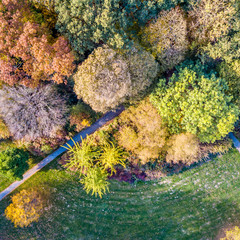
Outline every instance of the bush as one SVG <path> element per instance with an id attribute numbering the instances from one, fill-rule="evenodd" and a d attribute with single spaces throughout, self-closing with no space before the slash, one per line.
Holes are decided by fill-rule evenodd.
<path id="1" fill-rule="evenodd" d="M 92 124 L 93 120 L 92 116 L 93 112 L 88 106 L 80 102 L 76 105 L 75 105 L 71 108 L 70 115 L 70 126 L 72 127 L 74 126 L 76 131 L 80 131 L 86 127 L 90 126 Z"/>
<path id="2" fill-rule="evenodd" d="M 234 127 L 234 123 L 237 121 L 239 113 L 238 107 L 231 103 L 232 97 L 225 94 L 227 87 L 226 82 L 222 79 L 218 78 L 213 74 L 207 74 L 203 72 L 203 67 L 199 64 L 194 65 L 182 65 L 174 75 L 168 80 L 168 84 L 166 83 L 166 79 L 161 79 L 155 92 L 151 97 L 153 104 L 158 108 L 159 112 L 163 119 L 167 124 L 171 133 L 174 134 L 178 134 L 182 132 L 188 132 L 198 136 L 201 142 L 210 142 L 212 143 L 226 136 Z"/>
<path id="3" fill-rule="evenodd" d="M 131 51 L 125 51 L 121 53 L 112 49 L 105 45 L 98 48 L 79 66 L 78 71 L 74 76 L 75 85 L 74 89 L 79 98 L 81 98 L 96 111 L 106 112 L 108 110 L 117 106 L 130 98 L 136 97 L 136 95 L 143 91 L 152 83 L 158 72 L 158 65 L 155 61 L 152 55 L 135 46 Z"/>
<path id="4" fill-rule="evenodd" d="M 204 44 L 210 42 L 214 42 L 221 37 L 227 34 L 231 28 L 232 24 L 231 22 L 235 13 L 235 10 L 228 0 L 197 0 L 199 1 L 192 0 L 190 4 L 189 18 L 191 19 L 190 28 L 191 38 L 199 44 Z"/>
<path id="5" fill-rule="evenodd" d="M 194 135 L 190 133 L 182 133 L 177 135 L 173 135 L 168 141 L 167 146 L 168 144 L 168 148 L 166 158 L 166 162 L 175 164 L 181 162 L 187 165 L 189 165 L 198 160 L 199 158 L 200 151 L 200 147 L 198 138 Z"/>
<path id="6" fill-rule="evenodd" d="M 156 159 L 163 153 L 166 140 L 168 133 L 167 129 L 162 125 L 162 120 L 157 111 L 151 104 L 148 100 L 144 100 L 136 107 L 131 107 L 127 110 L 122 113 L 119 120 L 120 127 L 119 131 L 116 135 L 119 144 L 129 151 L 136 155 L 140 158 L 142 163 L 144 164 L 152 159 Z"/>
<path id="7" fill-rule="evenodd" d="M 27 0 L 21 0 L 17 1 L 11 0 L 7 0 L 0 3 L 0 23 L 0 73 L 1 81 L 3 81 L 10 85 L 18 84 L 22 84 L 26 86 L 34 87 L 38 85 L 41 80 L 52 80 L 58 83 L 65 82 L 67 78 L 73 73 L 74 67 L 73 63 L 74 59 L 74 56 L 65 38 L 61 36 L 57 38 L 53 38 L 49 29 L 44 24 L 41 14 L 35 14 L 32 7 Z"/>
<path id="8" fill-rule="evenodd" d="M 102 146 L 96 146 L 92 137 L 87 137 L 86 139 L 82 140 L 81 144 L 74 142 L 74 147 L 68 146 L 69 161 L 66 165 L 67 169 L 78 171 L 80 175 L 81 179 L 81 183 L 83 184 L 86 191 L 88 194 L 91 190 L 93 195 L 94 193 L 96 197 L 98 194 L 101 198 L 104 193 L 108 190 L 109 183 L 107 181 L 108 176 L 112 175 L 115 171 L 114 167 L 119 164 L 125 167 L 124 151 L 120 147 L 116 147 L 112 142 L 106 144 Z"/>
<path id="9" fill-rule="evenodd" d="M 26 227 L 33 222 L 39 221 L 38 220 L 43 210 L 43 200 L 40 194 L 35 190 L 22 190 L 22 191 L 16 194 L 12 197 L 12 203 L 6 208 L 5 213 L 7 219 L 11 220 L 14 224 L 15 227 Z"/>
<path id="10" fill-rule="evenodd" d="M 226 236 L 225 237 L 220 239 L 221 240 L 236 240 L 240 239 L 240 228 L 236 226 L 235 227 L 226 231 L 225 234 Z"/>
<path id="11" fill-rule="evenodd" d="M 187 23 L 184 16 L 184 12 L 180 8 L 179 6 L 168 11 L 161 11 L 157 19 L 153 21 L 149 24 L 145 28 L 142 33 L 142 40 L 145 45 L 149 47 L 152 52 L 154 56 L 156 56 L 160 63 L 161 69 L 163 72 L 172 68 L 184 60 L 185 55 L 188 48 L 187 29 Z"/>
<path id="12" fill-rule="evenodd" d="M 5 122 L 1 119 L 0 120 L 0 139 L 5 139 L 10 137 L 10 133 L 7 126 L 6 126 Z"/>
<path id="13" fill-rule="evenodd" d="M 12 148 L 9 147 L 5 150 L 0 152 L 0 172 L 6 176 L 10 179 L 14 180 L 18 180 L 22 179 L 22 176 L 28 168 L 28 164 L 27 162 L 29 157 L 28 153 L 21 149 L 16 148 L 12 147 Z"/>
<path id="14" fill-rule="evenodd" d="M 23 139 L 27 141 L 31 141 L 43 137 L 53 137 L 57 135 L 58 130 L 64 126 L 66 122 L 66 118 L 65 116 L 67 109 L 65 102 L 56 91 L 53 86 L 49 85 L 33 89 L 22 86 L 11 87 L 5 86 L 0 90 L 0 112 L 11 133 L 15 139 Z"/>

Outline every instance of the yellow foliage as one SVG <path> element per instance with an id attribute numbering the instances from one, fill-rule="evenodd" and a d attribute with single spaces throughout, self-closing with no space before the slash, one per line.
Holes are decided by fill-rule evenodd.
<path id="1" fill-rule="evenodd" d="M 0 119 L 0 139 L 3 138 L 3 139 L 8 138 L 10 137 L 10 133 L 7 126 L 6 125 L 2 119 Z"/>
<path id="2" fill-rule="evenodd" d="M 18 193 L 12 197 L 12 203 L 6 208 L 5 213 L 7 219 L 11 220 L 14 224 L 15 227 L 27 227 L 29 224 L 38 220 L 43 209 L 43 207 L 42 198 L 37 191 L 32 190 L 28 191 L 26 190 L 22 190 L 22 191 Z"/>
<path id="3" fill-rule="evenodd" d="M 169 139 L 168 143 L 168 147 L 169 147 L 167 151 L 166 161 L 170 163 L 172 162 L 175 163 L 179 163 L 180 161 L 188 165 L 196 161 L 199 157 L 200 151 L 200 147 L 198 138 L 194 135 L 190 133 L 182 133 L 178 135 L 174 135 Z"/>
<path id="4" fill-rule="evenodd" d="M 123 127 L 120 128 L 119 132 L 116 137 L 120 145 L 122 145 L 126 150 L 130 151 L 138 156 L 143 164 L 147 162 L 151 159 L 155 159 L 159 157 L 163 150 L 168 134 L 167 129 L 162 125 L 162 121 L 160 116 L 155 108 L 151 104 L 148 99 L 143 101 L 136 107 L 131 107 L 127 110 L 123 112 L 120 116 L 119 122 Z"/>
<path id="5" fill-rule="evenodd" d="M 226 233 L 225 231 L 226 235 L 225 237 L 220 239 L 221 240 L 240 240 L 240 228 L 236 226 L 235 227 L 231 229 L 226 231 Z"/>

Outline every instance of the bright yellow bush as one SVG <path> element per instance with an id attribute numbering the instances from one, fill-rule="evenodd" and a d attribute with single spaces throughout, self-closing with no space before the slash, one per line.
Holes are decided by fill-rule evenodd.
<path id="1" fill-rule="evenodd" d="M 7 219 L 11 220 L 14 224 L 15 227 L 26 227 L 31 223 L 37 221 L 38 221 L 39 218 L 43 209 L 42 197 L 41 196 L 37 191 L 33 190 L 22 190 L 22 191 L 18 193 L 12 197 L 12 203 L 6 208 L 5 213 Z"/>
<path id="2" fill-rule="evenodd" d="M 177 135 L 173 135 L 169 140 L 167 145 L 168 145 L 166 160 L 169 163 L 177 163 L 182 162 L 188 165 L 189 165 L 197 160 L 198 160 L 200 152 L 200 147 L 198 138 L 194 135 L 190 133 L 182 133 Z"/>
<path id="3" fill-rule="evenodd" d="M 235 227 L 231 229 L 226 231 L 225 233 L 226 235 L 225 237 L 220 239 L 221 240 L 240 240 L 240 228 L 236 226 Z"/>

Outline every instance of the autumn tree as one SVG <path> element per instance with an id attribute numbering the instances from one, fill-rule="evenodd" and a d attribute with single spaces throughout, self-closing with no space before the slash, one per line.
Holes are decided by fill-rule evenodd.
<path id="1" fill-rule="evenodd" d="M 166 127 L 162 124 L 162 120 L 156 109 L 152 105 L 148 100 L 144 100 L 136 107 L 132 106 L 121 114 L 119 120 L 119 124 L 120 126 L 119 131 L 116 135 L 119 144 L 127 150 L 131 152 L 139 158 L 143 164 L 146 163 L 152 159 L 157 159 L 163 152 L 164 146 L 166 143 L 166 139 L 168 136 L 168 131 Z"/>
<path id="2" fill-rule="evenodd" d="M 109 190 L 108 186 L 109 182 L 107 181 L 108 177 L 114 173 L 116 165 L 120 165 L 125 166 L 125 159 L 124 157 L 125 153 L 122 148 L 116 146 L 111 142 L 107 143 L 103 145 L 96 146 L 93 142 L 93 138 L 88 136 L 86 139 L 82 139 L 81 144 L 77 142 L 74 142 L 74 146 L 67 145 L 69 159 L 66 165 L 68 169 L 77 171 L 79 173 L 81 180 L 79 181 L 83 184 L 86 191 L 88 193 L 92 192 L 92 195 L 98 196 L 101 198 L 104 193 Z"/>
<path id="3" fill-rule="evenodd" d="M 227 34 L 231 28 L 232 24 L 232 20 L 235 13 L 236 12 L 234 8 L 228 0 L 191 0 L 190 5 L 189 17 L 191 22 L 190 27 L 191 38 L 199 44 L 204 44 L 210 42 L 214 42 L 221 37 Z"/>
<path id="4" fill-rule="evenodd" d="M 12 202 L 6 209 L 5 211 L 5 215 L 7 219 L 11 220 L 11 222 L 13 222 L 15 227 L 25 227 L 29 226 L 32 222 L 37 222 L 43 211 L 43 199 L 40 193 L 36 190 L 30 189 L 32 190 L 23 190 L 20 192 L 16 194 L 11 198 Z"/>
<path id="5" fill-rule="evenodd" d="M 214 73 L 210 74 L 205 73 L 201 64 L 192 65 L 188 63 L 181 66 L 176 73 L 174 73 L 167 83 L 166 79 L 160 79 L 158 86 L 152 95 L 151 100 L 158 109 L 159 113 L 167 124 L 171 133 L 176 134 L 183 132 L 191 133 L 197 136 L 201 142 L 212 142 L 219 140 L 233 130 L 235 121 L 237 121 L 239 113 L 238 107 L 231 103 L 232 97 L 225 94 L 227 87 L 226 81 L 217 77 Z"/>
<path id="6" fill-rule="evenodd" d="M 131 49 L 131 51 L 116 51 L 106 45 L 98 48 L 78 67 L 78 71 L 74 76 L 75 85 L 74 89 L 79 98 L 81 98 L 96 111 L 106 112 L 108 110 L 113 108 L 126 101 L 135 97 L 149 86 L 153 81 L 157 75 L 158 71 L 158 65 L 151 54 L 137 46 Z"/>
<path id="7" fill-rule="evenodd" d="M 59 95 L 54 87 L 49 85 L 42 87 L 38 87 L 34 89 L 29 88 L 22 86 L 14 86 L 16 87 L 4 86 L 0 91 L 0 113 L 3 119 L 8 127 L 10 132 L 15 139 L 23 139 L 27 141 L 31 141 L 43 137 L 55 137 L 58 131 L 65 125 L 66 121 L 66 115 L 67 109 L 66 104 L 63 98 Z"/>
<path id="8" fill-rule="evenodd" d="M 28 153 L 21 149 L 15 148 L 10 148 L 10 147 L 5 150 L 0 152 L 0 173 L 1 173 L 6 176 L 12 180 L 18 180 L 22 179 L 22 176 L 27 169 L 28 169 L 28 165 L 27 161 L 29 157 Z"/>
<path id="9" fill-rule="evenodd" d="M 187 165 L 189 165 L 198 160 L 199 160 L 200 152 L 200 144 L 199 140 L 195 135 L 188 133 L 182 133 L 180 134 L 171 136 L 167 144 L 167 149 L 166 162 L 173 163 L 177 163 L 181 162 Z"/>
<path id="10" fill-rule="evenodd" d="M 164 71 L 171 69 L 182 61 L 184 60 L 185 55 L 188 48 L 187 29 L 187 22 L 185 18 L 183 10 L 181 10 L 179 6 L 168 11 L 161 11 L 157 19 L 155 19 L 146 26 L 143 30 L 141 35 L 142 41 L 146 47 L 150 49 L 154 56 L 156 56 L 160 63 L 161 70 Z"/>
<path id="11" fill-rule="evenodd" d="M 66 39 L 62 36 L 55 39 L 52 37 L 49 31 L 38 19 L 31 11 L 31 7 L 26 0 L 22 0 L 18 1 L 14 0 L 3 0 L 0 4 L 0 63 L 0 79 L 10 85 L 18 83 L 28 86 L 34 87 L 38 85 L 41 80 L 52 80 L 58 83 L 62 83 L 72 74 L 74 67 L 73 63 L 74 57 Z"/>

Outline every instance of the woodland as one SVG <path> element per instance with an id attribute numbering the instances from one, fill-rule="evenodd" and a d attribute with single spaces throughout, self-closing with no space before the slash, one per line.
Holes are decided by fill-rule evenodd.
<path id="1" fill-rule="evenodd" d="M 84 191 L 100 201 L 111 192 L 111 182 L 115 186 L 117 182 L 127 182 L 131 184 L 141 181 L 147 184 L 198 166 L 219 156 L 232 156 L 232 142 L 228 135 L 231 131 L 240 139 L 239 117 L 240 113 L 240 0 L 0 0 L 0 179 L 0 191 L 16 180 L 20 180 L 25 172 L 76 134 L 89 126 L 109 111 L 123 105 L 126 109 L 109 124 L 68 149 L 58 160 L 58 168 L 74 177 Z M 3 211 L 6 219 L 18 229 L 31 226 L 41 218 L 51 201 L 52 190 L 38 188 L 34 187 L 23 188 L 11 197 Z M 227 232 L 225 239 L 238 239 L 231 236 L 240 235 L 240 230 L 237 226 Z"/>

